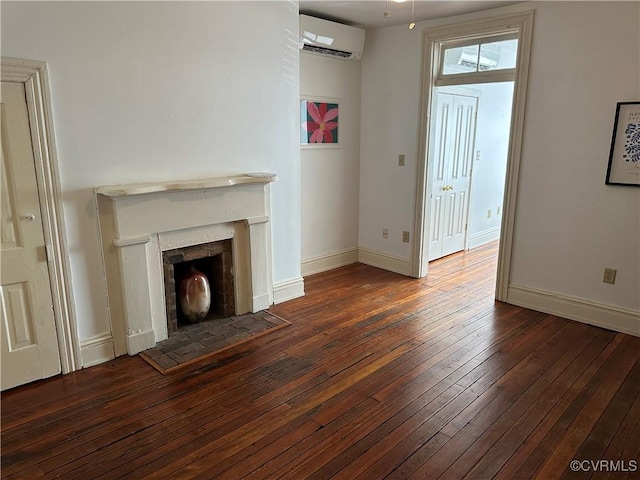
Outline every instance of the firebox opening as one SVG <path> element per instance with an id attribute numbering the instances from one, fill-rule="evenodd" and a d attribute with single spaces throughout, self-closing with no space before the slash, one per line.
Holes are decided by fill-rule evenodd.
<path id="1" fill-rule="evenodd" d="M 221 254 L 216 256 L 197 260 L 181 262 L 174 265 L 174 278 L 176 286 L 176 294 L 180 289 L 180 285 L 183 280 L 190 272 L 192 266 L 198 271 L 203 273 L 207 278 L 211 292 L 211 302 L 208 314 L 202 321 L 212 320 L 215 318 L 224 318 L 224 313 L 222 307 L 218 302 L 214 273 L 214 264 L 221 264 Z M 177 309 L 177 313 L 178 329 L 183 324 L 190 324 L 178 302 Z"/>
<path id="2" fill-rule="evenodd" d="M 181 326 L 190 324 L 181 310 L 178 295 L 180 283 L 185 276 L 190 272 L 192 266 L 207 277 L 211 293 L 211 304 L 208 315 L 201 321 L 214 321 L 235 315 L 235 307 L 232 262 L 232 241 L 229 239 L 221 241 L 187 247 L 163 252 L 163 261 L 165 284 L 165 294 L 167 317 L 167 328 L 169 337 L 178 332 Z"/>

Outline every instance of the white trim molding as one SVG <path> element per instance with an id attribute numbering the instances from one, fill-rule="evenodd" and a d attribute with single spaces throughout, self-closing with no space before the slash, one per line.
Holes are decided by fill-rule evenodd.
<path id="1" fill-rule="evenodd" d="M 115 353 L 113 339 L 110 332 L 106 332 L 101 334 L 93 336 L 80 342 L 82 357 L 82 364 L 83 368 L 92 366 L 109 361 L 115 358 Z"/>
<path id="2" fill-rule="evenodd" d="M 358 261 L 361 263 L 376 267 L 407 276 L 411 276 L 411 262 L 409 259 L 391 255 L 364 248 L 360 248 L 358 251 Z"/>
<path id="3" fill-rule="evenodd" d="M 500 234 L 501 230 L 499 225 L 491 228 L 480 231 L 469 235 L 468 240 L 468 244 L 467 249 L 475 248 L 483 245 L 500 239 Z"/>
<path id="4" fill-rule="evenodd" d="M 301 297 L 305 295 L 304 288 L 304 279 L 301 277 L 274 284 L 273 288 L 274 304 L 283 303 L 290 300 Z"/>
<path id="5" fill-rule="evenodd" d="M 40 204 L 47 250 L 51 253 L 49 260 L 49 277 L 51 286 L 62 373 L 69 373 L 81 368 L 82 364 L 72 292 L 68 245 L 66 238 L 58 164 L 53 126 L 53 120 L 47 68 L 45 62 L 3 57 L 0 61 L 0 77 L 3 82 L 24 83 L 28 110 Z"/>
<path id="6" fill-rule="evenodd" d="M 508 303 L 569 319 L 615 331 L 640 337 L 640 312 L 555 293 L 511 284 L 508 289 L 507 302 Z"/>
<path id="7" fill-rule="evenodd" d="M 314 274 L 319 273 L 358 262 L 358 250 L 357 246 L 352 248 L 346 249 L 312 258 L 303 260 L 301 264 L 301 269 L 303 277 Z"/>

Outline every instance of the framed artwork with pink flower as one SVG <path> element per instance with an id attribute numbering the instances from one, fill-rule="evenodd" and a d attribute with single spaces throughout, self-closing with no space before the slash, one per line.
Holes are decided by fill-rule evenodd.
<path id="1" fill-rule="evenodd" d="M 313 99 L 302 99 L 300 104 L 301 124 L 301 146 L 314 146 L 318 147 L 327 146 L 337 146 L 339 142 L 339 105 L 337 101 Z"/>

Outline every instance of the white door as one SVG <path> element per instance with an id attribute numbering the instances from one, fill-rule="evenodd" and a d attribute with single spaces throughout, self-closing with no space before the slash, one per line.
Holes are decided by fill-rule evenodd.
<path id="1" fill-rule="evenodd" d="M 1 332 L 1 386 L 2 390 L 60 373 L 61 368 L 42 221 L 41 216 L 24 84 L 18 83 L 2 82 L 1 113 L 1 159 L 2 163 L 1 196 L 0 298 Z"/>
<path id="2" fill-rule="evenodd" d="M 433 132 L 431 157 L 433 161 L 433 175 L 429 237 L 429 261 L 460 251 L 465 248 L 470 191 L 471 169 L 472 169 L 476 127 L 477 97 L 450 94 L 439 92 L 436 94 L 435 113 L 435 128 Z"/>

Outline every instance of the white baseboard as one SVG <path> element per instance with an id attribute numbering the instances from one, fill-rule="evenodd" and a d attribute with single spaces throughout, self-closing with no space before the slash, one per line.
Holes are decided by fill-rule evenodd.
<path id="1" fill-rule="evenodd" d="M 500 226 L 496 226 L 479 232 L 474 233 L 469 235 L 468 240 L 468 249 L 472 249 L 493 241 L 499 240 L 501 230 Z"/>
<path id="2" fill-rule="evenodd" d="M 113 339 L 111 333 L 107 332 L 80 341 L 81 356 L 82 362 L 82 367 L 85 368 L 109 361 L 114 359 L 115 355 Z"/>
<path id="3" fill-rule="evenodd" d="M 129 333 L 126 340 L 127 342 L 127 350 L 130 355 L 134 355 L 150 348 L 153 348 L 156 344 L 155 338 L 155 334 L 153 330 L 148 330 L 134 333 Z"/>
<path id="4" fill-rule="evenodd" d="M 640 337 L 640 312 L 577 298 L 515 285 L 510 285 L 508 289 L 507 298 L 508 303 L 596 326 Z"/>
<path id="5" fill-rule="evenodd" d="M 411 276 L 411 264 L 409 259 L 399 257 L 363 248 L 359 248 L 358 253 L 358 262 L 387 270 L 407 276 Z"/>
<path id="6" fill-rule="evenodd" d="M 271 304 L 270 297 L 268 293 L 264 293 L 264 294 L 252 297 L 252 306 L 253 304 L 252 312 L 258 312 L 269 308 Z"/>
<path id="7" fill-rule="evenodd" d="M 334 269 L 343 266 L 359 262 L 358 261 L 358 247 L 347 249 L 313 258 L 307 259 L 302 261 L 301 265 L 302 277 Z"/>
<path id="8" fill-rule="evenodd" d="M 273 290 L 274 304 L 278 304 L 296 298 L 304 296 L 304 279 L 301 277 L 298 278 L 274 284 Z"/>

